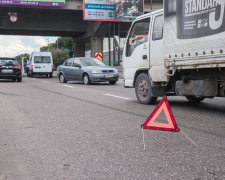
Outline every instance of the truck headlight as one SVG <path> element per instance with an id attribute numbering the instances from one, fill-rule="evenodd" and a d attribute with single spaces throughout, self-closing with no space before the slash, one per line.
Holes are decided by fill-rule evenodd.
<path id="1" fill-rule="evenodd" d="M 100 70 L 91 70 L 91 73 L 94 74 L 101 74 L 103 72 Z"/>

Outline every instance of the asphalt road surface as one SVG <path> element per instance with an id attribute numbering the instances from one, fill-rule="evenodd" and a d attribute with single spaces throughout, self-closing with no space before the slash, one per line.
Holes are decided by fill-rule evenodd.
<path id="1" fill-rule="evenodd" d="M 205 179 L 225 179 L 225 99 L 221 98 L 208 99 L 198 104 L 190 104 L 184 97 L 168 97 L 169 101 L 177 123 L 181 131 L 177 133 L 151 130 L 144 130 L 145 151 L 141 126 L 146 120 L 157 105 L 140 105 L 136 99 L 134 89 L 125 89 L 122 84 L 122 80 L 115 85 L 97 84 L 86 86 L 78 82 L 62 84 L 55 78 L 51 79 L 45 78 L 24 78 L 22 83 L 12 82 L 0 82 L 0 180 L 31 180 L 92 179 L 152 179 L 194 179 L 198 180 Z M 159 119 L 163 120 L 164 116 L 159 115 Z"/>

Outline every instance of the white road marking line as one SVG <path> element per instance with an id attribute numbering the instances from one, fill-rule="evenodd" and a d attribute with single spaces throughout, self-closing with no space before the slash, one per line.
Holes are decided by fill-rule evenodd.
<path id="1" fill-rule="evenodd" d="M 123 97 L 115 95 L 109 94 L 104 94 L 105 96 L 109 96 L 122 99 L 129 100 L 132 98 Z"/>
<path id="2" fill-rule="evenodd" d="M 62 85 L 62 86 L 70 88 L 74 88 L 74 87 L 67 85 Z"/>

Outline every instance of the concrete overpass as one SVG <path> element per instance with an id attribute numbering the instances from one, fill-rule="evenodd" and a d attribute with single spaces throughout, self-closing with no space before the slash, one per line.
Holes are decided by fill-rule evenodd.
<path id="1" fill-rule="evenodd" d="M 79 43 L 76 50 L 76 55 L 80 56 L 84 56 L 84 43 L 91 40 L 92 48 L 92 54 L 95 52 L 102 52 L 102 38 L 108 36 L 109 26 L 109 22 L 99 22 L 83 21 L 83 1 L 79 0 L 66 0 L 66 5 L 63 7 L 44 7 L 4 5 L 0 5 L 0 34 L 5 35 L 30 35 L 53 36 L 62 36 L 73 37 L 75 43 Z M 123 38 L 125 36 L 130 26 L 130 23 L 120 23 L 120 33 Z M 153 9 L 156 9 L 162 7 L 162 0 L 153 0 Z M 17 22 L 11 22 L 9 18 L 9 13 L 16 13 L 18 18 Z M 149 12 L 151 7 L 150 0 L 145 0 L 145 11 Z M 111 31 L 113 30 L 111 26 Z"/>

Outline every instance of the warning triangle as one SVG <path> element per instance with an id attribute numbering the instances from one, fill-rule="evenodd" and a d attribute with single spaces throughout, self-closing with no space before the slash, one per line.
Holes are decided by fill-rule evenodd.
<path id="1" fill-rule="evenodd" d="M 165 131 L 169 131 L 178 132 L 179 130 L 178 126 L 177 125 L 171 109 L 168 101 L 166 96 L 165 96 L 152 113 L 143 125 L 143 128 L 146 129 L 161 130 Z M 169 123 L 162 123 L 156 122 L 157 118 L 161 112 L 162 113 L 165 115 L 165 116 L 168 122 Z"/>

